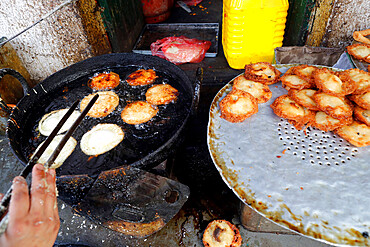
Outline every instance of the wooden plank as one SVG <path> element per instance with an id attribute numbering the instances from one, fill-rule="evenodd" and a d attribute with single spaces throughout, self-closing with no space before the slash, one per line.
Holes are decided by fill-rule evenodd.
<path id="1" fill-rule="evenodd" d="M 327 23 L 331 13 L 334 2 L 334 0 L 320 0 L 316 1 L 315 6 L 313 10 L 313 14 L 310 21 L 309 25 L 311 30 L 310 31 L 307 38 L 306 45 L 311 46 L 320 46 L 321 43 L 324 36 L 326 32 Z"/>
<path id="2" fill-rule="evenodd" d="M 141 4 L 140 0 L 98 0 L 99 5 L 103 8 L 102 16 L 104 21 L 104 24 L 108 33 L 109 37 L 112 47 L 113 52 L 131 52 L 132 49 L 144 25 L 144 21 Z"/>
<path id="3" fill-rule="evenodd" d="M 87 35 L 87 39 L 92 48 L 94 55 L 100 55 L 108 53 L 112 51 L 107 32 L 106 31 L 101 14 L 104 9 L 100 8 L 95 0 L 78 0 L 77 4 L 80 14 L 82 18 L 81 20 Z"/>
<path id="4" fill-rule="evenodd" d="M 305 44 L 308 33 L 308 26 L 312 10 L 313 9 L 315 0 L 289 0 L 289 7 L 285 32 L 283 44 L 286 46 L 301 46 Z"/>

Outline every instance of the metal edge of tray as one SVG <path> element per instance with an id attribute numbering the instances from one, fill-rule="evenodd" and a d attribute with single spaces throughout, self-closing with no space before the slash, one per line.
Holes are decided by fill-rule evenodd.
<path id="1" fill-rule="evenodd" d="M 218 53 L 218 47 L 219 27 L 219 23 L 162 23 L 160 24 L 146 24 L 142 30 L 132 50 L 132 52 L 146 55 L 152 55 L 150 50 L 151 49 L 147 50 L 138 49 L 139 44 L 142 42 L 142 39 L 144 35 L 150 28 L 155 27 L 167 27 L 174 28 L 179 27 L 183 28 L 188 27 L 195 27 L 201 29 L 213 29 L 215 32 L 215 44 L 212 44 L 215 50 L 215 52 L 206 52 L 205 57 L 216 57 Z"/>

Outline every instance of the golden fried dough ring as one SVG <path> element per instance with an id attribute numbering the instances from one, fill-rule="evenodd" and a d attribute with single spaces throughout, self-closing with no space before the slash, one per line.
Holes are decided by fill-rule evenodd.
<path id="1" fill-rule="evenodd" d="M 326 68 L 321 68 L 314 71 L 313 75 L 314 81 L 317 88 L 321 89 L 324 92 L 332 95 L 339 96 L 344 96 L 353 92 L 356 88 L 356 84 L 352 82 L 351 81 L 349 76 L 348 73 L 335 72 L 330 70 Z"/>
<path id="2" fill-rule="evenodd" d="M 205 247 L 227 246 L 228 247 L 238 247 L 241 245 L 242 239 L 239 231 L 237 227 L 229 222 L 225 220 L 215 220 L 208 224 L 208 225 L 204 232 L 202 240 Z"/>
<path id="3" fill-rule="evenodd" d="M 156 73 L 153 69 L 147 69 L 149 70 L 142 69 L 140 69 L 132 73 L 127 77 L 126 81 L 127 81 L 129 85 L 134 86 L 140 86 L 152 84 L 155 80 L 157 78 Z"/>
<path id="4" fill-rule="evenodd" d="M 369 44 L 370 46 L 370 40 L 364 36 L 370 35 L 370 29 L 366 29 L 366 30 L 359 31 L 355 31 L 353 34 L 353 38 L 357 41 L 365 44 Z"/>
<path id="5" fill-rule="evenodd" d="M 179 94 L 177 89 L 173 88 L 171 85 L 167 84 L 157 84 L 159 85 L 155 85 L 148 89 L 145 95 L 146 97 L 146 101 L 154 105 L 160 105 L 167 104 L 176 100 L 178 95 Z"/>
<path id="6" fill-rule="evenodd" d="M 256 99 L 250 94 L 246 92 L 236 89 L 234 89 L 224 97 L 219 104 L 221 112 L 221 117 L 230 122 L 234 123 L 243 121 L 252 115 L 258 112 L 258 104 Z"/>
<path id="7" fill-rule="evenodd" d="M 291 98 L 287 95 L 283 95 L 275 99 L 275 101 L 269 106 L 273 109 L 274 113 L 280 117 L 295 121 L 299 123 L 303 123 L 305 124 L 312 120 L 313 116 L 314 113 L 310 110 L 301 106 L 297 103 Z"/>
<path id="8" fill-rule="evenodd" d="M 349 117 L 352 116 L 353 110 L 353 105 L 347 98 L 343 97 L 334 96 L 326 93 L 320 92 L 318 92 L 313 95 L 313 97 L 319 109 L 327 114 L 332 117 L 338 119 L 344 119 Z"/>
<path id="9" fill-rule="evenodd" d="M 367 92 L 370 92 L 370 73 L 356 68 L 357 69 L 349 69 L 342 72 L 342 73 L 346 73 L 349 77 L 350 82 L 355 84 L 356 85 L 356 89 L 355 90 L 352 94 L 363 94 Z"/>
<path id="10" fill-rule="evenodd" d="M 365 109 L 370 110 L 370 92 L 367 92 L 367 93 L 360 95 L 352 95 L 348 96 L 350 100 L 354 101 L 356 104 Z"/>
<path id="11" fill-rule="evenodd" d="M 354 110 L 354 115 L 357 120 L 361 122 L 366 124 L 366 125 L 370 126 L 370 110 L 367 110 L 362 108 L 358 106 L 356 106 Z"/>
<path id="12" fill-rule="evenodd" d="M 284 74 L 280 79 L 281 82 L 283 87 L 288 90 L 291 89 L 299 89 L 297 90 L 308 88 L 312 88 L 313 86 L 312 80 L 293 74 Z"/>
<path id="13" fill-rule="evenodd" d="M 277 70 L 274 66 L 267 62 L 258 62 L 260 63 L 249 64 L 245 66 L 245 72 L 244 76 L 249 80 L 258 81 L 264 84 L 268 85 L 273 84 L 277 82 L 281 72 Z"/>
<path id="14" fill-rule="evenodd" d="M 351 117 L 345 119 L 341 119 L 341 120 L 333 118 L 325 113 L 321 111 L 319 111 L 315 113 L 315 117 L 313 118 L 312 125 L 313 126 L 323 131 L 331 131 L 336 129 L 345 125 L 347 125 L 353 122 L 353 118 Z"/>
<path id="15" fill-rule="evenodd" d="M 126 106 L 121 113 L 121 117 L 124 122 L 130 124 L 134 125 L 144 123 L 148 121 L 154 117 L 157 113 L 159 110 L 154 106 L 147 102 L 143 101 L 137 101 L 126 105 Z"/>
<path id="16" fill-rule="evenodd" d="M 370 63 L 370 46 L 369 44 L 365 44 L 359 43 L 361 44 L 353 44 L 349 46 L 345 47 L 347 48 L 347 52 L 355 58 L 362 61 L 369 63 Z"/>
<path id="17" fill-rule="evenodd" d="M 105 117 L 115 110 L 119 103 L 119 96 L 115 93 L 111 91 L 101 91 L 87 96 L 82 99 L 80 105 L 80 110 L 83 111 L 92 98 L 97 94 L 99 95 L 98 99 L 97 100 L 87 114 L 87 116 L 89 116 L 95 118 Z"/>
<path id="18" fill-rule="evenodd" d="M 353 145 L 359 147 L 367 146 L 370 145 L 370 127 L 365 124 L 361 123 L 357 121 L 353 121 L 353 123 L 349 125 L 346 125 L 335 130 L 335 133 L 342 137 L 344 139 L 351 143 Z"/>
<path id="19" fill-rule="evenodd" d="M 318 67 L 307 65 L 299 65 L 291 68 L 293 68 L 293 74 L 298 75 L 298 76 L 306 78 L 308 80 L 312 79 L 313 77 L 313 73 L 317 68 Z"/>
<path id="20" fill-rule="evenodd" d="M 310 89 L 303 89 L 301 90 L 291 89 L 288 91 L 288 95 L 296 102 L 302 106 L 307 108 L 310 110 L 317 111 L 319 110 L 316 103 L 313 98 L 313 96 L 317 91 L 318 90 Z"/>
<path id="21" fill-rule="evenodd" d="M 88 86 L 94 90 L 101 90 L 112 89 L 118 86 L 120 81 L 119 75 L 113 72 L 108 72 L 110 73 L 105 72 L 97 75 L 90 79 L 88 83 Z"/>
<path id="22" fill-rule="evenodd" d="M 268 101 L 271 97 L 272 93 L 267 85 L 257 82 L 250 80 L 248 80 L 242 75 L 234 79 L 233 84 L 233 89 L 236 89 L 244 91 L 251 94 L 252 96 L 256 98 L 258 104 L 259 103 L 264 103 Z"/>

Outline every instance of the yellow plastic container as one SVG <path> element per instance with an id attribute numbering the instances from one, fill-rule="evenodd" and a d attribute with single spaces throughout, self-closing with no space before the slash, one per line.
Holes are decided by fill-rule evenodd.
<path id="1" fill-rule="evenodd" d="M 222 43 L 225 55 L 230 67 L 237 69 L 243 69 L 246 64 L 258 62 L 272 62 L 274 55 L 274 48 L 282 46 L 287 13 L 289 5 L 288 0 L 223 0 L 222 36 Z"/>

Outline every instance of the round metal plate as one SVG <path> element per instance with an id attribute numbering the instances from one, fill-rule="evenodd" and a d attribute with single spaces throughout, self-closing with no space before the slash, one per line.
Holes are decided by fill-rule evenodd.
<path id="1" fill-rule="evenodd" d="M 269 105 L 279 96 L 288 93 L 279 83 L 268 86 L 272 92 L 272 98 L 267 102 L 259 105 L 259 111 L 243 122 L 239 123 L 232 123 L 220 118 L 219 102 L 232 88 L 232 80 L 220 90 L 212 102 L 208 127 L 208 146 L 215 165 L 226 183 L 242 201 L 267 218 L 282 226 L 309 237 L 328 243 L 344 246 L 351 245 L 370 246 L 370 194 L 370 147 L 356 147 L 331 132 L 324 132 L 312 127 L 299 131 L 285 120 L 275 115 Z M 275 66 L 283 73 L 296 64 Z"/>

